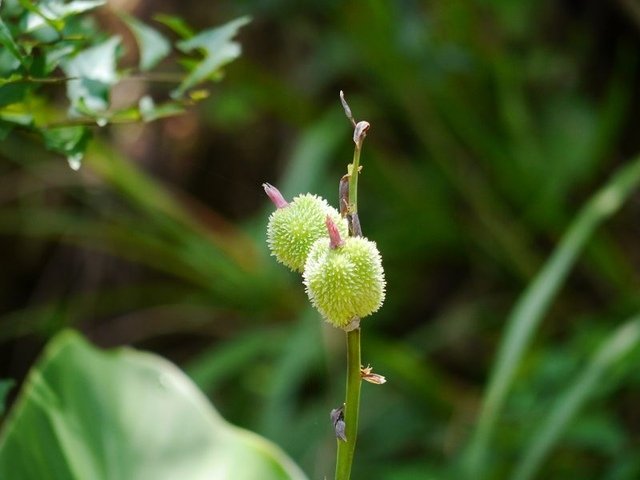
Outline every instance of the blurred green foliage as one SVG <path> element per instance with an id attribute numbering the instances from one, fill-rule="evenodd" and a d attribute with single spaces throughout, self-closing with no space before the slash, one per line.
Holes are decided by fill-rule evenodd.
<path id="1" fill-rule="evenodd" d="M 190 89 L 221 74 L 221 67 L 240 56 L 240 46 L 232 40 L 240 27 L 249 22 L 247 17 L 240 18 L 223 26 L 197 33 L 175 27 L 176 20 L 166 15 L 157 19 L 184 37 L 176 43 L 177 49 L 191 56 L 184 56 L 177 61 L 188 66 L 187 71 L 181 75 L 177 73 L 170 77 L 180 85 L 171 93 L 171 99 L 157 105 L 151 96 L 146 95 L 117 108 L 111 104 L 111 91 L 116 84 L 134 80 L 136 71 L 148 72 L 172 52 L 170 42 L 157 30 L 124 13 L 119 14 L 136 38 L 139 61 L 138 68 L 117 68 L 122 52 L 122 37 L 99 31 L 94 17 L 82 14 L 107 4 L 105 0 L 74 1 L 52 0 L 37 2 L 9 0 L 2 6 L 0 25 L 0 43 L 4 48 L 0 57 L 0 71 L 3 77 L 0 86 L 0 132 L 4 138 L 13 128 L 22 128 L 41 135 L 47 149 L 66 155 L 72 169 L 79 170 L 91 132 L 88 125 L 103 127 L 110 123 L 124 123 L 153 120 L 182 113 L 185 107 L 204 97 L 198 92 L 186 95 Z M 57 109 L 51 98 L 42 93 L 45 85 L 65 84 L 69 105 L 66 115 Z M 143 80 L 155 80 L 150 72 Z"/>
<path id="2" fill-rule="evenodd" d="M 298 280 L 266 256 L 264 229 L 269 209 L 259 184 L 269 180 L 288 197 L 307 190 L 333 199 L 352 150 L 349 125 L 343 116 L 336 92 L 344 88 L 356 117 L 373 124 L 363 151 L 359 211 L 364 233 L 379 244 L 387 274 L 388 292 L 384 309 L 363 324 L 363 360 L 389 379 L 385 386 L 363 386 L 360 432 L 353 477 L 388 480 L 462 478 L 487 386 L 505 364 L 513 371 L 484 448 L 483 469 L 469 473 L 469 478 L 523 478 L 537 469 L 539 478 L 638 479 L 640 377 L 638 371 L 637 323 L 624 324 L 640 310 L 637 169 L 638 30 L 624 2 L 382 2 L 300 2 L 243 0 L 202 8 L 200 1 L 162 2 L 199 29 L 249 14 L 254 20 L 238 34 L 245 53 L 229 67 L 210 97 L 182 116 L 146 125 L 85 126 L 93 133 L 80 173 L 45 151 L 31 124 L 11 115 L 12 132 L 1 126 L 0 227 L 3 249 L 2 377 L 22 377 L 45 339 L 65 326 L 76 326 L 101 345 L 129 343 L 159 352 L 179 363 L 230 421 L 275 440 L 312 478 L 332 477 L 335 443 L 327 413 L 343 400 L 344 339 L 307 307 Z M 515 308 L 523 294 L 539 298 L 533 328 L 519 331 Z M 617 193 L 617 202 L 591 222 L 580 222 L 601 187 Z M 135 99 L 179 91 L 179 85 L 140 82 Z M 515 357 L 495 356 L 508 347 L 507 318 L 511 329 L 527 334 Z M 6 62 L 16 34 L 2 15 L 0 64 Z M 161 7 L 143 1 L 129 16 L 148 24 Z M 47 148 L 84 141 L 78 130 L 45 140 Z M 155 17 L 183 38 L 194 32 L 174 17 Z M 93 18 L 119 34 L 109 7 L 100 7 Z M 40 85 L 58 105 L 67 105 L 59 85 Z M 3 84 L 0 99 L 23 98 L 20 89 Z M 133 26 L 135 38 L 122 37 L 125 47 L 150 34 Z M 127 109 L 122 89 L 105 81 Z M 544 275 L 565 254 L 554 279 Z M 92 48 L 109 46 L 107 38 L 92 38 Z"/>

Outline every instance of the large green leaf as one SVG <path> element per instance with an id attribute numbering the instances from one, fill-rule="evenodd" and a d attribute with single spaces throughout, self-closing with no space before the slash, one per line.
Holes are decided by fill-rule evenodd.
<path id="1" fill-rule="evenodd" d="M 68 479 L 189 480 L 208 479 L 260 480 L 304 479 L 302 472 L 275 446 L 257 435 L 231 426 L 222 419 L 188 378 L 172 364 L 156 356 L 125 348 L 107 352 L 99 351 L 75 333 L 67 331 L 53 339 L 41 359 L 29 374 L 23 390 L 0 435 L 0 478 L 28 480 Z"/>

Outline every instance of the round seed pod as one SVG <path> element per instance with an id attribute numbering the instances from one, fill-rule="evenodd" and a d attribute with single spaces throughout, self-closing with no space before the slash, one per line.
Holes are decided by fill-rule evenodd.
<path id="1" fill-rule="evenodd" d="M 315 242 L 311 249 L 304 268 L 303 279 L 307 294 L 312 304 L 328 322 L 339 328 L 348 329 L 356 317 L 362 318 L 378 310 L 385 299 L 385 279 L 380 254 L 374 242 L 362 237 L 348 237 L 338 242 L 328 238 L 323 238 Z"/>
<path id="2" fill-rule="evenodd" d="M 303 194 L 294 198 L 292 202 L 279 208 L 270 215 L 267 228 L 267 242 L 272 254 L 280 262 L 294 271 L 302 272 L 311 247 L 318 238 L 327 236 L 325 221 L 327 215 L 331 218 L 342 235 L 348 236 L 348 224 L 346 219 L 342 218 L 337 210 L 329 205 L 323 198 L 312 194 Z"/>

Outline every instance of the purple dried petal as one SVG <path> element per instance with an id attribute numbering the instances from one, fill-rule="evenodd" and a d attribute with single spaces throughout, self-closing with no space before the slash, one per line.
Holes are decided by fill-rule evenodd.
<path id="1" fill-rule="evenodd" d="M 328 232 L 330 240 L 330 248 L 334 249 L 338 248 L 345 244 L 341 238 L 340 233 L 336 225 L 329 215 L 327 215 L 326 220 L 326 225 Z"/>
<path id="2" fill-rule="evenodd" d="M 280 192 L 277 188 L 268 183 L 265 183 L 262 185 L 265 191 L 268 196 L 278 209 L 283 208 L 288 206 L 289 204 L 284 198 Z"/>

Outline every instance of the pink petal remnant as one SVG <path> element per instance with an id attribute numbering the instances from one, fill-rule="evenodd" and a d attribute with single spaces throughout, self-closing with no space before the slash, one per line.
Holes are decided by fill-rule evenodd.
<path id="1" fill-rule="evenodd" d="M 265 183 L 262 185 L 265 191 L 268 196 L 278 209 L 283 208 L 288 206 L 289 204 L 284 198 L 280 192 L 277 188 L 268 183 Z"/>
<path id="2" fill-rule="evenodd" d="M 330 240 L 330 248 L 334 249 L 338 248 L 345 244 L 343 240 L 342 240 L 338 229 L 331 217 L 327 215 L 325 223 L 326 223 L 327 228 Z"/>

